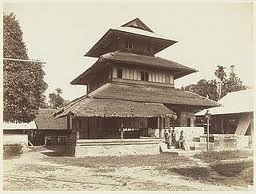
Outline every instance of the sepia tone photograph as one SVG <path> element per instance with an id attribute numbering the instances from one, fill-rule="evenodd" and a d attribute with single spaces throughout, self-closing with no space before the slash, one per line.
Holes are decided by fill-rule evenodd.
<path id="1" fill-rule="evenodd" d="M 2 191 L 9 191 L 139 191 L 216 191 L 240 191 L 245 194 L 255 192 L 254 161 L 254 98 L 255 94 L 253 54 L 255 4 L 249 1 L 132 1 L 103 1 L 55 0 L 51 1 L 5 0 L 2 8 L 3 58 L 3 87 L 2 158 Z"/>

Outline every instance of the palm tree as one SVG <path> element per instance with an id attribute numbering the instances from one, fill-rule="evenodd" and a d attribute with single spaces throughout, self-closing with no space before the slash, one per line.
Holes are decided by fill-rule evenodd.
<path id="1" fill-rule="evenodd" d="M 217 91 L 218 95 L 218 99 L 222 98 L 221 97 L 222 91 L 222 86 L 224 79 L 225 81 L 226 75 L 225 69 L 226 67 L 221 66 L 217 66 L 217 68 L 215 72 L 215 76 L 217 76 L 217 77 L 220 81 L 218 84 Z"/>

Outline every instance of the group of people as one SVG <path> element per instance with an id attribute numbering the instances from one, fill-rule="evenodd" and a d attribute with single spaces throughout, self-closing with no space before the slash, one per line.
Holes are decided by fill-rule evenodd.
<path id="1" fill-rule="evenodd" d="M 173 147 L 180 149 L 184 149 L 185 151 L 185 141 L 184 132 L 182 131 L 181 130 L 180 135 L 178 139 L 177 140 L 177 136 L 174 126 L 173 128 L 169 130 L 165 129 L 164 134 L 165 141 L 167 145 L 167 147 L 169 150 L 171 146 L 175 146 Z"/>

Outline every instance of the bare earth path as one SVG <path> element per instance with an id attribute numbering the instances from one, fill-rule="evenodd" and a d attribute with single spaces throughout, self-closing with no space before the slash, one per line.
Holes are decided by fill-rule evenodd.
<path id="1" fill-rule="evenodd" d="M 69 190 L 86 191 L 126 191 L 130 190 L 159 191 L 194 191 L 198 190 L 203 191 L 207 190 L 211 191 L 234 190 L 247 190 L 247 183 L 238 176 L 227 177 L 219 174 L 215 171 L 205 162 L 199 159 L 176 156 L 165 155 L 149 156 L 131 156 L 119 157 L 83 158 L 61 157 L 51 157 L 37 151 L 38 152 L 27 152 L 16 158 L 4 160 L 4 190 L 12 191 L 17 190 L 65 191 Z"/>

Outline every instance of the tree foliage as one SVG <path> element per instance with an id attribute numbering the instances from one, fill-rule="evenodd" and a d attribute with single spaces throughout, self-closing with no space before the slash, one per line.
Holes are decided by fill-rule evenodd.
<path id="1" fill-rule="evenodd" d="M 59 87 L 58 89 L 57 87 L 56 92 L 55 94 L 54 92 L 49 94 L 49 101 L 50 107 L 55 109 L 64 106 L 65 100 L 61 97 L 62 91 Z"/>
<path id="2" fill-rule="evenodd" d="M 44 101 L 45 97 L 43 94 L 46 89 L 47 89 L 47 85 L 44 81 L 44 73 L 41 63 L 31 62 L 16 61 L 4 60 L 3 65 L 3 110 L 4 114 L 3 117 L 4 121 L 9 122 L 28 122 L 32 121 L 35 117 L 40 106 Z M 28 60 L 28 58 L 26 46 L 23 40 L 23 33 L 20 26 L 18 21 L 13 13 L 8 15 L 4 15 L 3 20 L 3 54 L 4 58 L 10 58 Z"/>
<path id="3" fill-rule="evenodd" d="M 232 92 L 246 89 L 246 87 L 241 80 L 236 74 L 234 70 L 235 66 L 233 65 L 229 67 L 231 68 L 231 70 L 228 76 L 226 72 L 225 71 L 226 67 L 220 66 L 218 66 L 214 73 L 217 78 L 217 80 L 215 79 L 209 80 L 203 79 L 199 80 L 196 84 L 191 84 L 181 88 L 187 91 L 190 91 L 213 100 L 217 101 L 228 93 Z M 220 79 L 221 89 L 220 95 L 219 97 L 218 86 L 218 79 L 219 81 Z"/>

